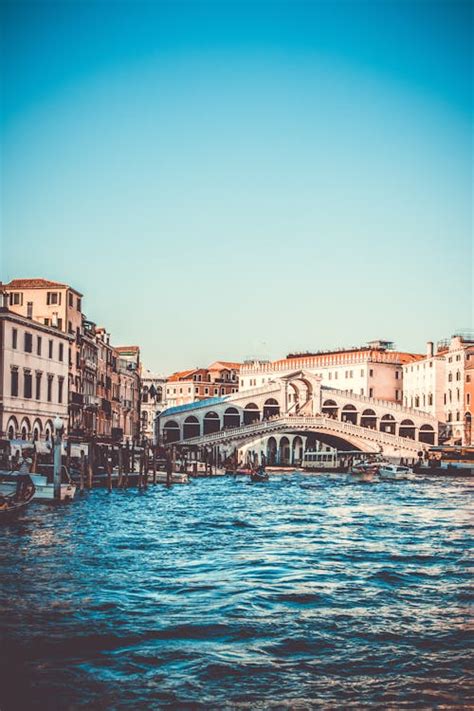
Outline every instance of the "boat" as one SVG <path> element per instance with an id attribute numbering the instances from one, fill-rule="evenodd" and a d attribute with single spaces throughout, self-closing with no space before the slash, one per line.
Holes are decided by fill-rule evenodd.
<path id="1" fill-rule="evenodd" d="M 379 475 L 381 479 L 386 480 L 405 480 L 413 478 L 413 470 L 406 466 L 401 465 L 397 465 L 386 462 L 379 463 Z"/>
<path id="2" fill-rule="evenodd" d="M 33 498 L 37 500 L 50 501 L 54 500 L 54 485 L 53 476 L 54 470 L 53 465 L 41 465 L 39 473 L 28 473 L 35 487 Z M 24 475 L 17 471 L 0 471 L 0 495 L 7 496 L 15 491 L 19 478 Z M 73 499 L 76 491 L 76 486 L 72 481 L 66 468 L 63 464 L 61 467 L 61 484 L 60 497 L 61 501 Z"/>
<path id="3" fill-rule="evenodd" d="M 172 472 L 170 482 L 172 484 L 187 484 L 191 482 L 187 473 L 177 472 Z M 168 483 L 168 476 L 166 472 L 160 471 L 156 471 L 156 483 Z M 153 483 L 154 476 L 153 474 L 148 474 L 148 481 Z"/>
<path id="4" fill-rule="evenodd" d="M 251 481 L 255 483 L 260 482 L 265 482 L 269 481 L 269 476 L 267 472 L 262 467 L 258 469 L 253 471 L 252 471 L 250 475 Z"/>
<path id="5" fill-rule="evenodd" d="M 29 474 L 19 474 L 16 478 L 15 489 L 10 494 L 0 495 L 0 519 L 8 515 L 19 512 L 22 509 L 26 507 L 29 502 L 33 499 L 35 492 L 35 487 Z"/>
<path id="6" fill-rule="evenodd" d="M 371 462 L 359 462 L 355 463 L 349 473 L 352 478 L 358 482 L 367 483 L 373 482 L 378 473 L 378 464 Z"/>

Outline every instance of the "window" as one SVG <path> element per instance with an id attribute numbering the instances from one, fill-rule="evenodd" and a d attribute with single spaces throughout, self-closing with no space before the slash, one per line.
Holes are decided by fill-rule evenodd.
<path id="1" fill-rule="evenodd" d="M 64 345 L 65 344 L 61 343 L 59 345 L 59 361 L 63 361 L 64 353 Z"/>
<path id="2" fill-rule="evenodd" d="M 338 373 L 337 370 L 334 374 L 334 379 L 338 379 Z"/>
<path id="3" fill-rule="evenodd" d="M 77 298 L 77 311 L 81 312 L 81 299 L 79 298 Z"/>
<path id="4" fill-rule="evenodd" d="M 37 336 L 37 355 L 41 356 L 42 342 L 42 338 L 39 336 Z"/>
<path id="5" fill-rule="evenodd" d="M 18 292 L 14 293 L 10 293 L 10 304 L 13 305 L 22 305 L 23 301 L 23 296 L 22 292 Z"/>
<path id="6" fill-rule="evenodd" d="M 57 323 L 57 328 L 60 330 L 62 330 L 62 319 L 60 318 L 58 318 Z"/>
<path id="7" fill-rule="evenodd" d="M 460 381 L 461 379 L 461 374 L 459 370 L 456 373 L 456 381 Z"/>
<path id="8" fill-rule="evenodd" d="M 27 302 L 27 318 L 32 319 L 33 317 L 33 302 Z"/>
<path id="9" fill-rule="evenodd" d="M 197 387 L 195 387 L 195 394 L 198 394 L 199 392 L 199 388 Z"/>
<path id="10" fill-rule="evenodd" d="M 62 403 L 63 401 L 63 391 L 64 379 L 63 377 L 59 377 L 58 382 L 58 403 Z"/>
<path id="11" fill-rule="evenodd" d="M 33 349 L 33 341 L 32 334 L 27 332 L 25 332 L 24 337 L 24 351 L 28 353 L 31 353 Z"/>
<path id="12" fill-rule="evenodd" d="M 369 376 L 372 377 L 373 377 L 373 369 L 369 369 Z"/>
<path id="13" fill-rule="evenodd" d="M 428 396 L 428 405 L 431 406 L 433 405 L 433 395 L 430 393 Z"/>
<path id="14" fill-rule="evenodd" d="M 61 294 L 57 292 L 47 292 L 47 305 L 60 305 L 61 303 Z"/>
<path id="15" fill-rule="evenodd" d="M 395 379 L 399 379 L 400 374 L 399 371 L 396 371 L 395 374 Z"/>
<path id="16" fill-rule="evenodd" d="M 448 375 L 448 382 L 452 382 L 452 374 L 451 371 Z"/>
<path id="17" fill-rule="evenodd" d="M 466 396 L 466 403 L 469 407 L 470 403 L 470 393 L 467 393 Z"/>
<path id="18" fill-rule="evenodd" d="M 24 370 L 24 398 L 32 398 L 32 375 L 30 370 Z"/>
<path id="19" fill-rule="evenodd" d="M 329 376 L 328 377 L 330 381 L 332 378 L 332 374 L 333 373 L 329 372 Z"/>
<path id="20" fill-rule="evenodd" d="M 365 370 L 361 369 L 360 374 L 363 378 L 364 375 L 364 371 Z"/>
<path id="21" fill-rule="evenodd" d="M 470 374 L 466 374 L 466 383 L 470 383 L 471 381 Z"/>
<path id="22" fill-rule="evenodd" d="M 40 372 L 36 372 L 36 390 L 35 394 L 36 400 L 40 400 L 41 398 L 41 381 L 42 373 Z"/>
<path id="23" fill-rule="evenodd" d="M 50 402 L 52 401 L 52 393 L 53 375 L 48 375 L 47 382 L 47 401 Z"/>
<path id="24" fill-rule="evenodd" d="M 68 295 L 69 307 L 73 307 L 73 295 L 70 291 Z"/>
<path id="25" fill-rule="evenodd" d="M 204 390 L 205 394 L 209 394 L 209 389 L 207 386 Z"/>
<path id="26" fill-rule="evenodd" d="M 369 388 L 369 397 L 373 397 L 373 388 Z"/>
<path id="27" fill-rule="evenodd" d="M 400 400 L 401 398 L 401 392 L 398 390 L 396 390 L 395 393 L 395 398 L 396 400 Z"/>
<path id="28" fill-rule="evenodd" d="M 50 326 L 50 320 L 49 318 L 45 318 L 44 321 L 44 325 L 46 326 Z"/>
<path id="29" fill-rule="evenodd" d="M 218 395 L 218 388 L 214 388 L 214 395 Z"/>
<path id="30" fill-rule="evenodd" d="M 13 328 L 12 331 L 12 349 L 17 349 L 17 340 L 18 332 L 16 328 Z"/>
<path id="31" fill-rule="evenodd" d="M 364 393 L 364 388 L 361 388 L 360 391 L 360 395 L 362 395 L 363 397 Z"/>
<path id="32" fill-rule="evenodd" d="M 14 367 L 11 370 L 11 396 L 18 396 L 18 368 Z"/>
<path id="33" fill-rule="evenodd" d="M 415 396 L 415 408 L 419 408 L 420 404 L 419 396 Z"/>
<path id="34" fill-rule="evenodd" d="M 48 354 L 50 359 L 53 358 L 53 340 L 49 340 L 48 347 Z"/>

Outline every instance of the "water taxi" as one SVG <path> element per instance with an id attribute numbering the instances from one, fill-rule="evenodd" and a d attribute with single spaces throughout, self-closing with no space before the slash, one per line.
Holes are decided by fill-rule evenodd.
<path id="1" fill-rule="evenodd" d="M 406 466 L 392 464 L 388 462 L 381 462 L 379 465 L 378 472 L 381 479 L 386 480 L 405 480 L 413 478 L 413 470 Z"/>

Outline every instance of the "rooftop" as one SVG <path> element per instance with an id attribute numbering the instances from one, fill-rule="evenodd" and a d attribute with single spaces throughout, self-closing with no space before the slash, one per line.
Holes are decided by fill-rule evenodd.
<path id="1" fill-rule="evenodd" d="M 69 289 L 73 291 L 80 296 L 82 296 L 82 294 L 72 287 L 66 284 L 41 278 L 29 278 L 27 279 L 12 279 L 9 283 L 1 285 L 6 289 L 44 289 L 48 288 Z"/>

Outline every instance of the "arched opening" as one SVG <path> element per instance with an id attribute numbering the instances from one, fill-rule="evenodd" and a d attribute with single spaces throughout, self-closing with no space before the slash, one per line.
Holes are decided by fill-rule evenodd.
<path id="1" fill-rule="evenodd" d="M 303 459 L 304 450 L 303 441 L 300 436 L 296 436 L 293 441 L 292 448 L 293 450 L 292 463 L 300 465 Z"/>
<path id="2" fill-rule="evenodd" d="M 198 419 L 194 416 L 188 416 L 185 420 L 183 424 L 183 439 L 187 439 L 200 436 L 200 425 Z"/>
<path id="3" fill-rule="evenodd" d="M 355 406 L 351 404 L 347 404 L 342 408 L 341 415 L 341 421 L 349 422 L 353 424 L 357 424 L 357 418 L 358 414 Z"/>
<path id="4" fill-rule="evenodd" d="M 372 429 L 376 429 L 377 420 L 375 412 L 371 409 L 366 409 L 361 413 L 360 426 Z"/>
<path id="5" fill-rule="evenodd" d="M 285 436 L 280 439 L 280 451 L 279 464 L 286 465 L 290 464 L 291 451 L 289 439 Z"/>
<path id="6" fill-rule="evenodd" d="M 31 427 L 30 422 L 28 418 L 24 418 L 21 425 L 21 439 L 23 440 L 27 440 L 31 431 Z"/>
<path id="7" fill-rule="evenodd" d="M 11 417 L 7 426 L 7 435 L 9 440 L 15 439 L 16 438 L 16 434 L 18 430 L 18 423 L 15 417 Z"/>
<path id="8" fill-rule="evenodd" d="M 276 399 L 270 398 L 265 401 L 263 408 L 263 418 L 264 420 L 280 415 L 280 408 Z"/>
<path id="9" fill-rule="evenodd" d="M 214 433 L 220 430 L 220 420 L 219 416 L 216 412 L 212 411 L 207 413 L 204 417 L 203 428 L 203 433 L 206 434 Z"/>
<path id="10" fill-rule="evenodd" d="M 244 425 L 252 424 L 252 423 L 260 420 L 260 412 L 258 406 L 254 403 L 249 403 L 245 408 L 243 417 Z"/>
<path id="11" fill-rule="evenodd" d="M 419 434 L 419 441 L 429 444 L 434 445 L 435 441 L 435 433 L 434 429 L 431 425 L 425 424 L 420 427 Z"/>
<path id="12" fill-rule="evenodd" d="M 412 439 L 415 439 L 415 426 L 412 420 L 406 419 L 401 422 L 399 430 L 399 436 Z"/>
<path id="13" fill-rule="evenodd" d="M 53 424 L 51 420 L 47 420 L 45 427 L 45 439 L 46 441 L 50 441 L 52 437 L 53 429 Z"/>
<path id="14" fill-rule="evenodd" d="M 175 421 L 170 420 L 166 422 L 163 428 L 163 437 L 165 443 L 172 443 L 180 440 L 180 429 L 179 424 Z"/>
<path id="15" fill-rule="evenodd" d="M 42 432 L 42 426 L 41 422 L 38 418 L 34 423 L 33 426 L 33 439 L 35 442 L 39 440 Z"/>
<path id="16" fill-rule="evenodd" d="M 337 403 L 333 400 L 329 399 L 324 402 L 322 406 L 322 413 L 327 416 L 336 419 L 338 418 L 338 408 Z"/>
<path id="17" fill-rule="evenodd" d="M 267 444 L 267 461 L 269 465 L 275 465 L 277 461 L 277 445 L 275 437 L 269 437 Z"/>
<path id="18" fill-rule="evenodd" d="M 223 428 L 228 429 L 235 428 L 240 426 L 240 414 L 238 410 L 234 407 L 230 407 L 225 410 L 223 418 Z"/>
<path id="19" fill-rule="evenodd" d="M 395 434 L 396 428 L 396 424 L 394 416 L 390 414 L 386 414 L 381 417 L 380 422 L 380 431 L 385 432 L 391 434 Z"/>

